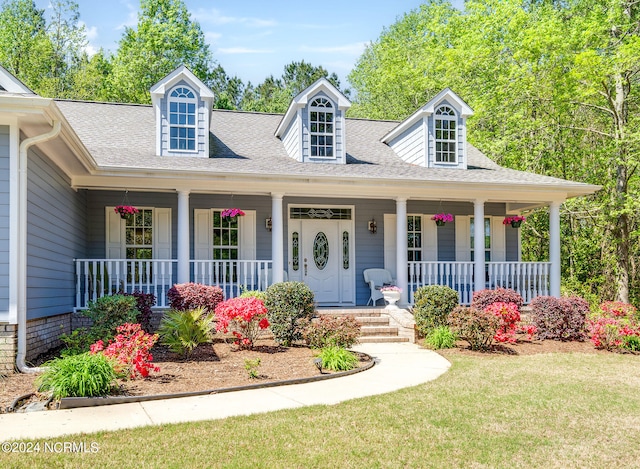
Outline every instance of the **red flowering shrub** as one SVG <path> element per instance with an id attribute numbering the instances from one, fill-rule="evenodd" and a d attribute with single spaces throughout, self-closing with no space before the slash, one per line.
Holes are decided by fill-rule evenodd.
<path id="1" fill-rule="evenodd" d="M 135 291 L 132 293 L 128 293 L 121 291 L 117 293 L 127 296 L 132 296 L 136 298 L 136 308 L 138 312 L 136 319 L 136 323 L 139 323 L 145 332 L 151 332 L 151 324 L 152 308 L 156 303 L 156 296 L 151 293 L 144 293 L 139 291 Z"/>
<path id="2" fill-rule="evenodd" d="M 139 376 L 147 377 L 150 371 L 158 372 L 160 368 L 151 364 L 153 357 L 150 350 L 158 339 L 158 335 L 145 333 L 141 328 L 140 324 L 125 323 L 117 328 L 118 333 L 113 339 L 109 340 L 107 347 L 104 347 L 104 342 L 100 340 L 90 346 L 90 354 L 102 353 L 104 356 L 115 359 L 116 363 L 115 370 L 118 375 L 134 379 Z"/>
<path id="3" fill-rule="evenodd" d="M 472 299 L 471 306 L 472 307 L 483 310 L 493 303 L 512 303 L 516 305 L 518 309 L 522 307 L 524 303 L 522 296 L 514 290 L 500 287 L 493 289 L 487 289 L 474 292 Z"/>
<path id="4" fill-rule="evenodd" d="M 606 349 L 611 351 L 625 349 L 636 350 L 640 341 L 640 322 L 636 308 L 632 305 L 619 302 L 606 302 L 601 304 L 598 312 L 593 315 L 588 322 L 588 327 L 590 339 L 596 348 Z"/>
<path id="5" fill-rule="evenodd" d="M 209 286 L 197 283 L 186 283 L 182 284 L 175 284 L 168 290 L 167 294 L 171 308 L 180 311 L 186 311 L 201 308 L 205 308 L 212 314 L 215 310 L 217 305 L 224 300 L 224 295 L 222 289 L 217 286 Z"/>
<path id="6" fill-rule="evenodd" d="M 537 330 L 536 326 L 530 324 L 527 324 L 519 326 L 518 331 L 520 333 L 525 334 L 527 335 L 526 340 L 531 341 L 536 334 Z"/>
<path id="7" fill-rule="evenodd" d="M 457 306 L 450 314 L 447 320 L 452 331 L 461 339 L 465 340 L 469 343 L 472 350 L 478 350 L 485 349 L 491 344 L 500 324 L 498 317 L 491 312 L 471 307 L 467 307 Z"/>
<path id="8" fill-rule="evenodd" d="M 303 329 L 302 334 L 305 341 L 311 348 L 319 349 L 330 346 L 344 348 L 348 348 L 357 343 L 361 328 L 360 324 L 352 316 L 334 316 L 322 315 L 316 320 L 308 322 L 307 326 Z"/>
<path id="9" fill-rule="evenodd" d="M 484 310 L 496 316 L 499 320 L 499 326 L 494 336 L 494 340 L 503 343 L 516 343 L 516 333 L 517 325 L 520 320 L 520 315 L 518 307 L 515 303 L 509 303 L 497 302 L 489 305 Z"/>
<path id="10" fill-rule="evenodd" d="M 267 311 L 262 300 L 254 297 L 242 298 L 238 297 L 222 302 L 216 307 L 215 314 L 217 322 L 216 327 L 218 331 L 222 331 L 226 333 L 230 330 L 236 338 L 235 344 L 242 348 L 252 348 L 254 341 L 258 339 L 261 332 L 269 327 L 269 322 L 267 318 Z"/>
<path id="11" fill-rule="evenodd" d="M 559 298 L 548 296 L 540 296 L 533 299 L 529 305 L 532 311 L 532 320 L 533 324 L 537 329 L 538 338 L 567 341 L 574 340 L 584 340 L 585 336 L 585 325 L 586 317 L 590 310 L 588 302 L 581 298 L 577 297 L 567 297 Z"/>

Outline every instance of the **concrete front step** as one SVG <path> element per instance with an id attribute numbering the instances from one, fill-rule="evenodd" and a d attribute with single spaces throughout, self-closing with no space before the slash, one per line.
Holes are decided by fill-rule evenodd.
<path id="1" fill-rule="evenodd" d="M 410 342 L 410 339 L 408 337 L 392 336 L 361 336 L 359 339 L 359 343 L 393 343 Z"/>
<path id="2" fill-rule="evenodd" d="M 324 308 L 317 311 L 318 315 L 343 316 L 347 316 L 352 317 L 361 324 L 361 332 L 359 340 L 362 343 L 368 343 L 411 342 L 409 335 L 413 337 L 413 330 L 410 335 L 403 331 L 401 335 L 397 324 L 390 325 L 391 315 L 383 308 L 349 308 L 345 309 L 337 308 Z"/>
<path id="3" fill-rule="evenodd" d="M 398 335 L 398 327 L 392 327 L 388 326 L 365 326 L 361 327 L 361 336 L 379 336 Z"/>

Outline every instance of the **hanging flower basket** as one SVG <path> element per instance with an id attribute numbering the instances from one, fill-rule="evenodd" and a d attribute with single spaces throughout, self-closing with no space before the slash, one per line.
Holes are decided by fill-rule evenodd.
<path id="1" fill-rule="evenodd" d="M 442 226 L 447 222 L 452 222 L 453 220 L 453 215 L 449 213 L 439 213 L 430 218 L 435 221 L 437 226 Z"/>
<path id="2" fill-rule="evenodd" d="M 139 212 L 139 210 L 135 207 L 128 205 L 119 205 L 114 208 L 115 212 L 119 214 L 122 219 L 129 219 Z"/>
<path id="3" fill-rule="evenodd" d="M 509 224 L 514 228 L 518 228 L 521 226 L 522 222 L 526 221 L 526 218 L 522 216 L 509 216 L 504 218 L 503 222 L 504 226 Z"/>
<path id="4" fill-rule="evenodd" d="M 240 209 L 236 208 L 229 208 L 231 209 L 226 209 L 221 212 L 221 217 L 224 219 L 231 219 L 235 218 L 239 216 L 245 216 L 245 212 Z"/>

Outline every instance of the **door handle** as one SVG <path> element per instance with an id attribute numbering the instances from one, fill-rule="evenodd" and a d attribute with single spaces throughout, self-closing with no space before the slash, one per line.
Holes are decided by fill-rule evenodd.
<path id="1" fill-rule="evenodd" d="M 307 264 L 307 258 L 304 258 L 304 276 L 307 276 L 308 265 Z"/>

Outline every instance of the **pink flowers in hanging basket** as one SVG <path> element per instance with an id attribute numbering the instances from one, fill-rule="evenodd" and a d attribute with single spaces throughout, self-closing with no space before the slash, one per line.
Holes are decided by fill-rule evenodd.
<path id="1" fill-rule="evenodd" d="M 435 221 L 438 226 L 441 226 L 445 224 L 443 223 L 449 222 L 453 222 L 454 219 L 452 214 L 448 213 L 440 213 L 431 217 L 431 219 Z"/>
<path id="2" fill-rule="evenodd" d="M 511 224 L 513 228 L 514 227 L 518 227 L 520 226 L 522 222 L 526 221 L 526 218 L 522 216 L 508 216 L 503 219 L 503 225 L 507 225 Z"/>
<path id="3" fill-rule="evenodd" d="M 245 212 L 240 209 L 236 208 L 229 208 L 231 209 L 226 209 L 221 212 L 221 217 L 224 218 L 234 218 L 238 216 L 244 216 Z"/>
<path id="4" fill-rule="evenodd" d="M 132 216 L 139 212 L 139 210 L 135 207 L 127 205 L 119 205 L 114 208 L 115 212 L 119 214 L 122 218 L 126 218 L 130 216 Z"/>

